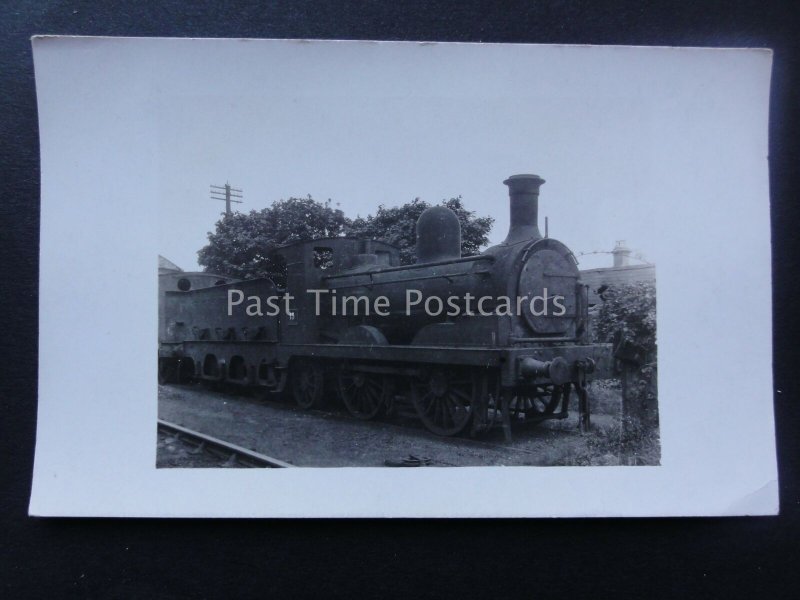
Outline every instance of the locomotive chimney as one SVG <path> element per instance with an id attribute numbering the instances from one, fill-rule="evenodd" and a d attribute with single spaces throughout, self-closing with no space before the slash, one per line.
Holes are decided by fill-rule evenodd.
<path id="1" fill-rule="evenodd" d="M 538 200 L 540 186 L 546 182 L 537 175 L 529 174 L 510 175 L 503 183 L 509 187 L 510 205 L 510 229 L 504 244 L 510 244 L 535 239 L 541 239 L 541 234 L 538 227 Z"/>

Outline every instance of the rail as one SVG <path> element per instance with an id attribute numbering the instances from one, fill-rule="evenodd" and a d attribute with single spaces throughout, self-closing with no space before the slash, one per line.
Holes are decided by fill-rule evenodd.
<path id="1" fill-rule="evenodd" d="M 158 430 L 174 435 L 183 441 L 189 441 L 205 449 L 213 449 L 229 457 L 230 462 L 235 461 L 242 466 L 260 468 L 286 468 L 295 466 L 283 461 L 267 456 L 237 445 L 178 425 L 158 418 Z"/>

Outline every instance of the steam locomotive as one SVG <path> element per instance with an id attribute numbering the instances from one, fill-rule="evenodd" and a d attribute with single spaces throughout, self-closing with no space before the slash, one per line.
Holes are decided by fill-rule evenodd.
<path id="1" fill-rule="evenodd" d="M 526 174 L 505 179 L 510 198 L 510 229 L 504 241 L 475 256 L 461 256 L 460 221 L 450 209 L 440 206 L 425 209 L 417 223 L 417 262 L 401 266 L 397 248 L 380 241 L 342 237 L 292 243 L 276 250 L 286 261 L 286 286 L 279 288 L 270 278 L 236 281 L 197 289 L 165 291 L 160 319 L 159 376 L 162 382 L 199 380 L 251 387 L 269 393 L 290 392 L 298 406 L 307 409 L 318 407 L 335 393 L 354 417 L 368 420 L 388 411 L 414 415 L 434 434 L 449 436 L 468 431 L 474 435 L 499 423 L 509 437 L 512 424 L 567 418 L 572 394 L 577 398 L 581 428 L 589 428 L 588 379 L 610 376 L 611 352 L 609 345 L 589 343 L 587 287 L 581 283 L 575 257 L 563 243 L 541 235 L 538 225 L 538 197 L 543 178 Z M 265 298 L 270 309 L 260 305 Z"/>

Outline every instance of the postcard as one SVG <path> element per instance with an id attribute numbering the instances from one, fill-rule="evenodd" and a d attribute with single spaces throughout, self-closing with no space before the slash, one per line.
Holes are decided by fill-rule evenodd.
<path id="1" fill-rule="evenodd" d="M 38 37 L 33 39 L 41 144 L 40 360 L 37 441 L 30 514 L 38 516 L 192 517 L 613 517 L 778 514 L 772 387 L 771 274 L 767 133 L 772 53 L 764 49 L 689 48 L 309 40 Z"/>

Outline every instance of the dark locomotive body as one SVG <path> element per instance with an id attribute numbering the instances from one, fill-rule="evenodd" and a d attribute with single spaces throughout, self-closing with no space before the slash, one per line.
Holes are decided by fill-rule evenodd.
<path id="1" fill-rule="evenodd" d="M 587 342 L 588 318 L 587 289 L 580 281 L 576 261 L 566 245 L 541 235 L 537 226 L 538 194 L 543 180 L 535 175 L 515 175 L 505 181 L 510 193 L 511 228 L 505 241 L 476 256 L 461 257 L 459 220 L 447 207 L 426 209 L 417 225 L 417 263 L 401 267 L 397 249 L 379 241 L 335 238 L 296 243 L 279 249 L 287 264 L 287 286 L 279 290 L 270 279 L 245 281 L 185 292 L 167 292 L 161 326 L 160 374 L 256 387 L 275 392 L 290 391 L 301 407 L 319 407 L 332 387 L 355 417 L 371 418 L 383 411 L 413 411 L 435 434 L 452 435 L 471 427 L 473 434 L 501 421 L 508 435 L 512 423 L 566 417 L 573 390 L 577 396 L 582 426 L 588 426 L 587 378 L 609 376 L 610 347 Z M 248 297 L 293 296 L 290 307 L 273 315 L 249 316 L 242 309 L 228 317 L 229 289 Z M 352 301 L 341 306 L 344 295 Z M 382 296 L 382 311 L 375 311 Z"/>

